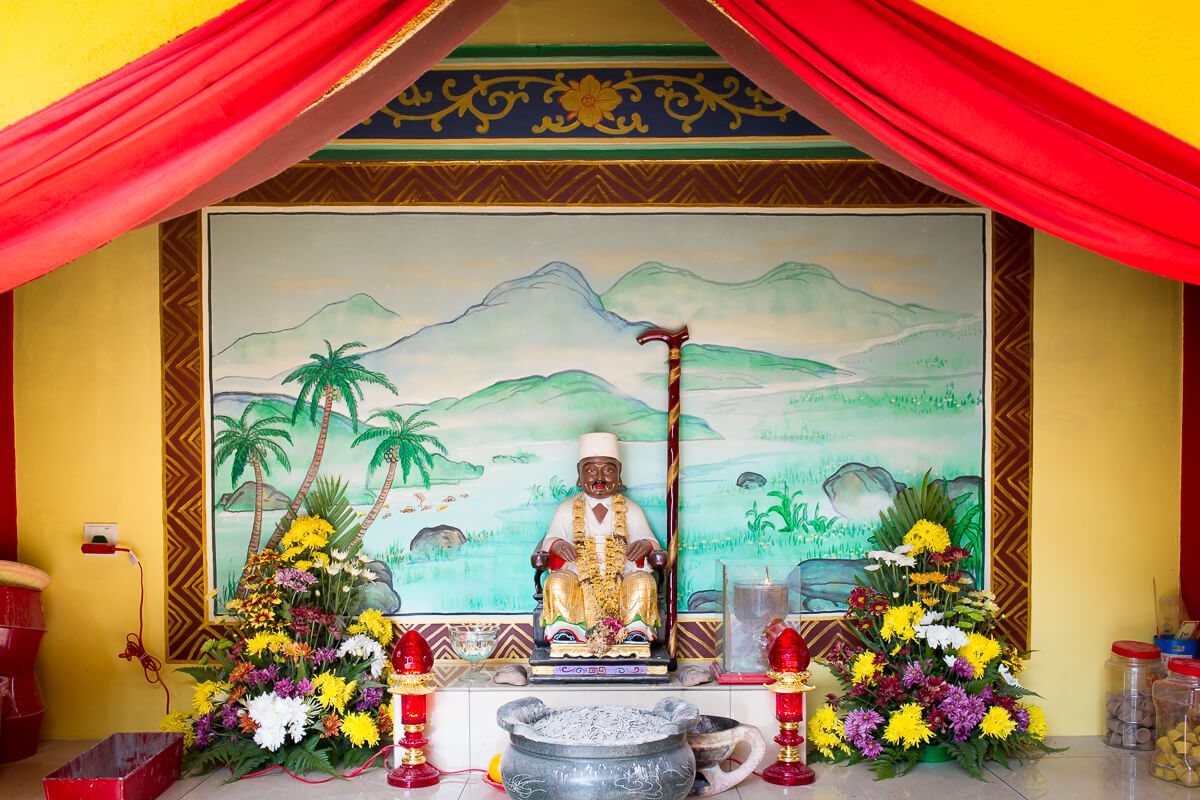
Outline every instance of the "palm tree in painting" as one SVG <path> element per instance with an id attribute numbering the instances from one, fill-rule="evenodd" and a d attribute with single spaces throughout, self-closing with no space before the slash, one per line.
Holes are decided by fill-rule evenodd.
<path id="1" fill-rule="evenodd" d="M 400 412 L 390 409 L 373 412 L 368 421 L 378 418 L 386 420 L 388 426 L 369 429 L 360 434 L 351 445 L 353 447 L 368 441 L 376 441 L 376 447 L 368 466 L 367 481 L 375 471 L 387 462 L 387 473 L 379 495 L 372 508 L 363 520 L 350 548 L 357 546 L 383 507 L 386 498 L 393 484 L 397 466 L 401 469 L 402 481 L 407 481 L 411 469 L 415 468 L 421 476 L 426 490 L 431 486 L 429 470 L 433 465 L 431 449 L 447 456 L 447 449 L 436 436 L 422 432 L 437 426 L 433 421 L 417 419 L 426 409 L 418 410 L 406 419 Z"/>
<path id="2" fill-rule="evenodd" d="M 397 389 L 383 373 L 372 371 L 358 363 L 363 354 L 347 354 L 347 350 L 366 347 L 362 342 L 349 342 L 336 349 L 326 340 L 327 354 L 312 353 L 308 363 L 301 366 L 284 378 L 283 383 L 299 382 L 301 387 L 292 414 L 293 425 L 307 404 L 310 422 L 315 423 L 318 406 L 323 412 L 318 436 L 310 466 L 301 484 L 268 543 L 267 548 L 276 548 L 293 520 L 316 476 L 324 453 L 334 400 L 340 400 L 346 404 L 353 429 L 357 434 L 357 400 L 363 398 L 362 385 L 368 384 L 386 387 L 395 395 Z"/>
<path id="3" fill-rule="evenodd" d="M 288 431 L 276 426 L 289 424 L 288 417 L 278 415 L 266 416 L 252 422 L 251 417 L 261 407 L 266 407 L 261 401 L 253 401 L 245 407 L 239 419 L 217 414 L 213 419 L 226 427 L 214 436 L 214 463 L 217 469 L 232 458 L 231 486 L 236 487 L 247 465 L 253 468 L 255 483 L 255 500 L 253 524 L 247 550 L 247 560 L 259 552 L 265 480 L 263 475 L 269 475 L 271 456 L 287 470 L 291 468 L 287 454 L 276 440 L 286 441 L 291 446 L 292 440 Z M 239 594 L 242 588 L 239 580 Z"/>

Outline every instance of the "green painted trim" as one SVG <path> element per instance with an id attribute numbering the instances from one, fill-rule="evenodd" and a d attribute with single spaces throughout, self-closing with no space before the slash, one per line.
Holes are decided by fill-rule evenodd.
<path id="1" fill-rule="evenodd" d="M 538 161 L 576 159 L 619 160 L 632 159 L 657 159 L 668 160 L 717 158 L 740 159 L 871 159 L 868 155 L 840 142 L 814 142 L 744 145 L 638 145 L 622 144 L 613 146 L 542 144 L 498 146 L 485 144 L 409 146 L 379 145 L 331 145 L 310 156 L 311 161 L 525 160 Z"/>
<path id="2" fill-rule="evenodd" d="M 450 53 L 442 63 L 458 60 L 536 58 L 548 60 L 570 58 L 706 58 L 719 57 L 717 53 L 705 44 L 540 44 L 536 45 L 485 45 L 461 46 Z"/>

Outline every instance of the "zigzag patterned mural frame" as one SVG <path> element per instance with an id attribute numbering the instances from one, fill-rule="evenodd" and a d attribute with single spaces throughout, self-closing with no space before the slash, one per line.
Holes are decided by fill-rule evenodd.
<path id="1" fill-rule="evenodd" d="M 876 162 L 860 160 L 737 160 L 685 161 L 640 161 L 302 163 L 220 205 L 547 206 L 748 206 L 778 208 L 971 208 L 970 204 L 919 183 Z M 165 518 L 167 655 L 169 661 L 194 661 L 205 638 L 218 634 L 218 625 L 206 619 L 204 466 L 201 260 L 203 250 L 199 212 L 164 223 L 160 228 Z M 1030 536 L 1032 320 L 1032 231 L 1014 220 L 993 213 L 992 340 L 992 587 L 1007 615 L 1004 624 L 1011 641 L 1022 649 L 1028 648 L 1030 617 Z M 717 657 L 721 627 L 711 619 L 683 617 L 682 657 L 696 659 Z M 839 618 L 805 619 L 801 627 L 815 655 L 825 652 L 842 630 Z M 531 642 L 528 623 L 507 623 L 499 656 L 513 660 L 525 657 Z M 420 624 L 439 658 L 452 658 L 444 623 Z"/>

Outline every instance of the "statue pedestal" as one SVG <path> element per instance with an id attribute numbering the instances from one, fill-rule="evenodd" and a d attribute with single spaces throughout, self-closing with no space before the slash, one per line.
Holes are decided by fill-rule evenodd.
<path id="1" fill-rule="evenodd" d="M 655 643 L 650 648 L 649 656 L 640 658 L 579 656 L 575 657 L 555 657 L 551 655 L 551 646 L 544 644 L 535 646 L 529 658 L 530 672 L 529 681 L 533 684 L 572 684 L 576 683 L 595 684 L 661 684 L 670 682 L 669 668 L 670 660 L 664 643 Z"/>

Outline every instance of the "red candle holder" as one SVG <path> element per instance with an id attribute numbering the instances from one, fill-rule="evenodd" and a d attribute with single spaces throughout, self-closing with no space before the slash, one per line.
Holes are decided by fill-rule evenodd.
<path id="1" fill-rule="evenodd" d="M 439 774 L 436 768 L 426 762 L 423 750 L 430 743 L 423 734 L 427 718 L 427 696 L 436 690 L 432 683 L 434 658 L 428 643 L 416 630 L 409 630 L 398 641 L 391 655 L 392 674 L 389 679 L 389 692 L 400 697 L 401 713 L 397 721 L 402 727 L 403 735 L 398 744 L 404 753 L 386 779 L 389 785 L 406 789 L 433 786 L 439 784 Z"/>
<path id="2" fill-rule="evenodd" d="M 803 763 L 801 747 L 805 741 L 800 731 L 805 715 L 805 693 L 814 689 L 808 682 L 811 674 L 807 671 L 810 661 L 809 649 L 800 634 L 790 627 L 784 627 L 775 638 L 768 653 L 768 660 L 771 668 L 766 675 L 774 681 L 766 687 L 775 694 L 777 718 L 781 731 L 773 740 L 781 746 L 776 762 L 763 771 L 763 779 L 769 783 L 782 786 L 808 785 L 815 781 L 815 772 Z"/>

